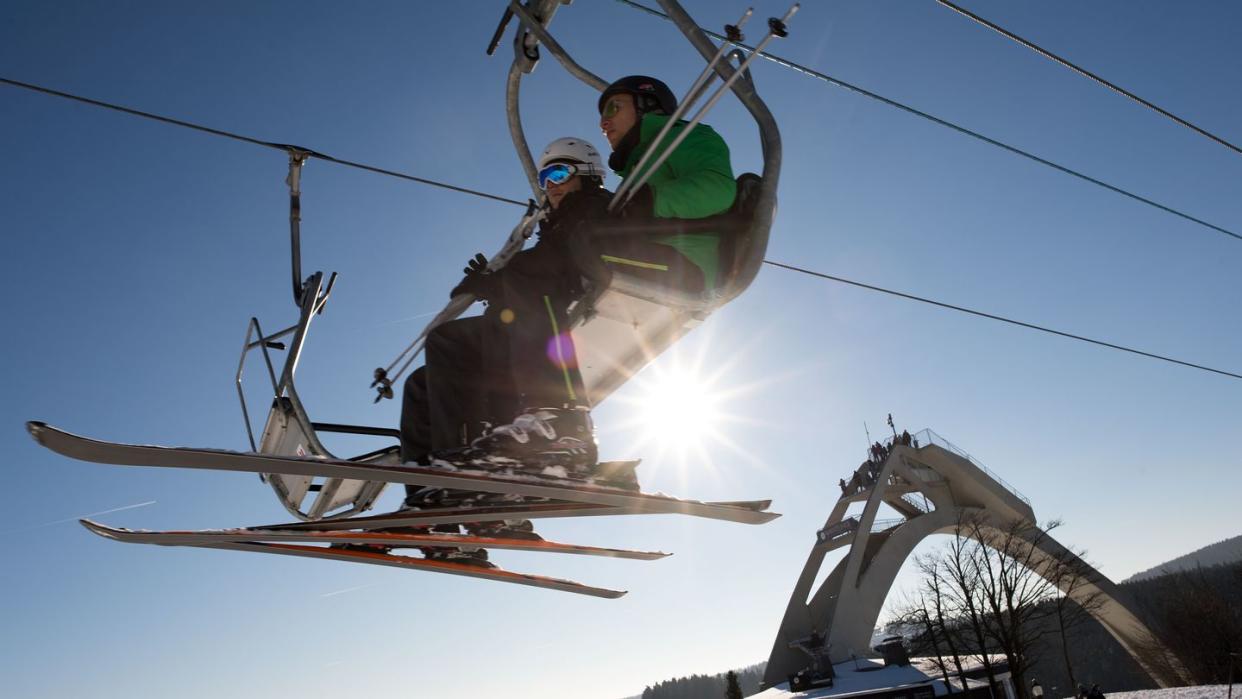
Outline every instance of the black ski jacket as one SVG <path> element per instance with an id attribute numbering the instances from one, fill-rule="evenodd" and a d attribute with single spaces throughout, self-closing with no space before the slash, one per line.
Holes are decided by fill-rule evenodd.
<path id="1" fill-rule="evenodd" d="M 500 272 L 514 282 L 520 277 L 519 288 L 526 288 L 529 292 L 547 295 L 560 303 L 567 305 L 582 293 L 581 283 L 582 275 L 571 254 L 571 242 L 575 237 L 587 235 L 586 226 L 605 217 L 612 193 L 602 188 L 591 187 L 568 194 L 557 208 L 550 211 L 537 232 L 538 239 L 535 245 L 516 254 Z"/>

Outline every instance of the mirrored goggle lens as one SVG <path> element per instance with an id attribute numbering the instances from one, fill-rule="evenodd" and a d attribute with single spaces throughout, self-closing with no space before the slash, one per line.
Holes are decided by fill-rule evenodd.
<path id="1" fill-rule="evenodd" d="M 556 163 L 543 168 L 539 173 L 539 182 L 541 187 L 546 188 L 549 182 L 554 183 L 559 185 L 564 183 L 577 172 L 577 168 L 573 165 L 562 163 Z"/>

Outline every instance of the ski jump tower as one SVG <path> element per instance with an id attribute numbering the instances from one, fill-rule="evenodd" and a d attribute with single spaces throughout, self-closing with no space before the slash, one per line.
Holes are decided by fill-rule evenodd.
<path id="1" fill-rule="evenodd" d="M 897 573 L 914 548 L 931 534 L 952 533 L 964 519 L 971 518 L 998 533 L 1014 529 L 1013 524 L 1037 522 L 1029 501 L 961 450 L 929 430 L 922 431 L 905 446 L 895 439 L 882 463 L 868 469 L 866 463 L 846 486 L 817 538 L 794 589 L 772 649 L 763 684 L 772 687 L 808 666 L 808 654 L 798 647 L 814 634 L 822 637 L 831 663 L 841 663 L 868 651 L 876 621 Z M 1115 584 L 1047 535 L 1031 536 L 1037 563 L 1056 559 L 1076 565 L 1081 578 L 1069 592 L 1074 599 L 1099 594 L 1093 615 L 1161 687 L 1184 684 L 1183 679 L 1145 662 L 1137 651 L 1152 634 L 1130 610 Z M 842 546 L 849 550 L 813 594 L 811 589 L 827 555 Z M 900 519 L 878 520 L 877 516 L 881 502 L 901 515 Z M 860 515 L 845 516 L 852 503 L 866 503 Z"/>

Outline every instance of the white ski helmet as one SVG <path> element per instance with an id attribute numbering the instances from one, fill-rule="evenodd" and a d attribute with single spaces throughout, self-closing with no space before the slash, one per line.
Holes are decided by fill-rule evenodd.
<path id="1" fill-rule="evenodd" d="M 598 178 L 602 185 L 608 171 L 605 167 L 601 155 L 591 143 L 584 139 L 573 137 L 564 137 L 555 140 L 548 144 L 541 155 L 538 161 L 537 169 L 541 170 L 550 163 L 566 161 L 576 164 L 584 164 L 588 166 L 585 173 L 579 173 Z"/>

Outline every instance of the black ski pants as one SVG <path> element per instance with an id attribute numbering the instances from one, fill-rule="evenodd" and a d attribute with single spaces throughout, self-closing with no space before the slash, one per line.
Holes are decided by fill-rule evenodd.
<path id="1" fill-rule="evenodd" d="M 449 321 L 430 332 L 424 348 L 426 364 L 412 373 L 404 384 L 401 420 L 402 461 L 421 461 L 432 452 L 464 446 L 480 434 L 483 422 L 506 424 L 524 408 L 588 406 L 585 391 L 577 363 L 567 317 L 568 297 L 543 277 L 524 274 L 518 268 L 501 274 L 500 286 L 485 315 Z"/>
<path id="2" fill-rule="evenodd" d="M 505 383 L 507 376 L 490 318 L 483 315 L 450 321 L 439 326 L 428 335 L 424 348 L 426 364 L 413 372 L 404 384 L 401 417 L 401 448 L 403 461 L 424 461 L 431 452 L 464 446 L 480 434 L 482 422 L 497 420 L 493 403 L 502 403 L 512 392 Z"/>
<path id="3" fill-rule="evenodd" d="M 656 242 L 642 235 L 624 235 L 606 234 L 593 237 L 590 246 L 608 268 L 657 282 L 669 288 L 692 292 L 702 292 L 705 288 L 705 280 L 702 270 L 674 247 Z"/>

